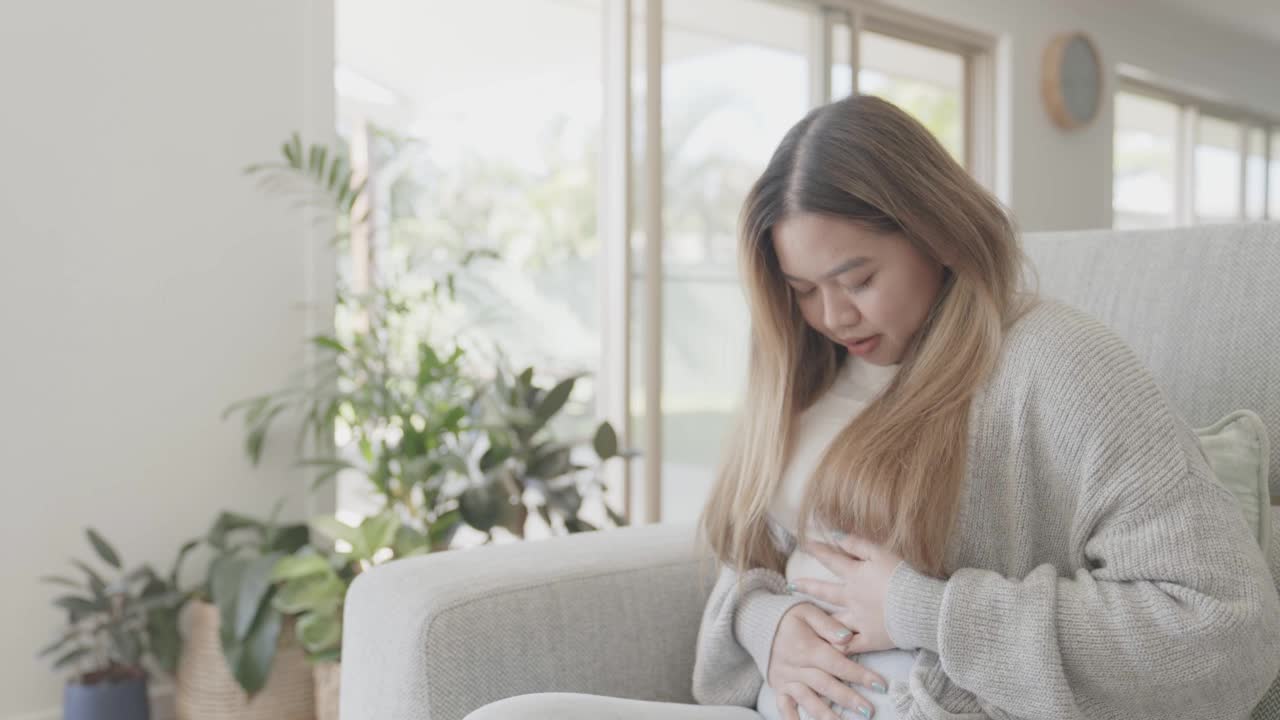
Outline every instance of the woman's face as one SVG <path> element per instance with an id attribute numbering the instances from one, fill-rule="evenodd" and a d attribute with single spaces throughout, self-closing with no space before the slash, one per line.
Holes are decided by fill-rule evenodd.
<path id="1" fill-rule="evenodd" d="M 845 219 L 824 214 L 798 213 L 773 226 L 773 244 L 784 276 L 809 326 L 875 365 L 898 364 L 912 338 L 924 322 L 942 285 L 944 266 L 919 251 L 899 233 L 882 234 Z M 879 336 L 867 354 L 856 353 L 855 340 Z"/>

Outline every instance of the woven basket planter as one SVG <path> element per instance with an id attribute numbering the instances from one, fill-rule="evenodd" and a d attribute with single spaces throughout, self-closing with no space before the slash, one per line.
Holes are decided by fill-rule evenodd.
<path id="1" fill-rule="evenodd" d="M 175 709 L 178 720 L 313 720 L 316 708 L 312 670 L 294 636 L 292 619 L 286 618 L 266 684 L 251 700 L 232 676 L 222 651 L 219 636 L 220 616 L 215 605 L 197 601 L 190 605 L 190 622 L 176 676 Z"/>
<path id="2" fill-rule="evenodd" d="M 341 671 L 341 664 L 336 662 L 324 662 L 313 665 L 313 672 L 315 688 L 315 714 L 316 720 L 339 720 L 339 698 Z"/>

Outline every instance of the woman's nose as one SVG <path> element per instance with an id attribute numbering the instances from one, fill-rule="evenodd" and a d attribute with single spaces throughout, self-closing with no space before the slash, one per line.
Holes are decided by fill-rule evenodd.
<path id="1" fill-rule="evenodd" d="M 859 320 L 858 312 L 852 303 L 846 298 L 841 297 L 841 293 L 833 293 L 824 301 L 824 322 L 829 330 L 836 333 L 842 328 L 853 327 L 857 325 Z"/>

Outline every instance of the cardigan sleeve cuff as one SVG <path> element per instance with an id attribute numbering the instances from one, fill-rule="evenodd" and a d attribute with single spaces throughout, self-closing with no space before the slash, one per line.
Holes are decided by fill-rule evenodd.
<path id="1" fill-rule="evenodd" d="M 746 593 L 740 600 L 734 619 L 734 632 L 739 643 L 753 658 L 763 678 L 767 681 L 772 646 L 781 618 L 794 606 L 807 601 L 805 597 L 800 595 L 778 594 L 764 588 L 758 588 Z"/>
<path id="2" fill-rule="evenodd" d="M 892 641 L 900 649 L 924 648 L 938 653 L 938 622 L 946 581 L 930 577 L 917 572 L 904 561 L 899 563 L 890 579 L 886 600 L 885 617 L 886 629 Z"/>

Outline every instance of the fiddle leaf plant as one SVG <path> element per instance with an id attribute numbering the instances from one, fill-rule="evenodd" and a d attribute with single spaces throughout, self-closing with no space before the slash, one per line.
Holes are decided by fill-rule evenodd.
<path id="1" fill-rule="evenodd" d="M 499 369 L 482 394 L 483 408 L 476 427 L 484 448 L 470 475 L 468 486 L 457 496 L 457 506 L 463 521 L 480 532 L 489 533 L 497 526 L 523 538 L 530 504 L 554 532 L 556 518 L 568 533 L 596 530 L 596 526 L 580 516 L 585 496 L 598 494 L 608 519 L 614 526 L 626 525 L 626 520 L 604 500 L 600 468 L 607 460 L 636 457 L 635 451 L 619 449 L 616 432 L 608 421 L 599 423 L 590 437 L 566 441 L 557 438 L 551 427 L 554 419 L 565 407 L 581 374 L 571 375 L 546 388 L 536 383 L 531 366 L 518 374 Z M 595 455 L 595 462 L 589 465 L 580 464 L 572 458 L 575 448 L 589 444 Z"/>

